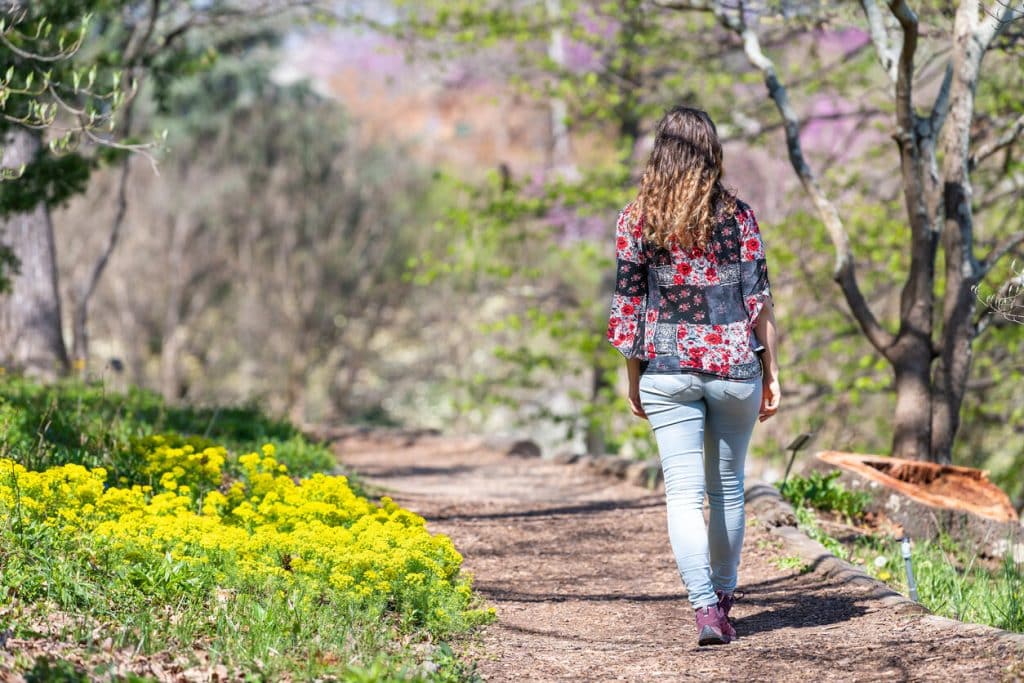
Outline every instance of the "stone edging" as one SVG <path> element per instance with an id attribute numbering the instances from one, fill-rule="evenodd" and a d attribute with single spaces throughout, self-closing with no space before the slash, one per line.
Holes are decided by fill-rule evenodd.
<path id="1" fill-rule="evenodd" d="M 1024 635 L 983 625 L 963 622 L 933 614 L 922 605 L 895 591 L 883 582 L 871 576 L 858 567 L 831 554 L 818 542 L 810 538 L 796 526 L 795 512 L 791 505 L 783 499 L 775 487 L 760 481 L 750 481 L 746 489 L 747 510 L 770 528 L 771 533 L 781 538 L 787 552 L 792 553 L 808 564 L 815 570 L 820 570 L 828 577 L 846 583 L 865 587 L 869 597 L 903 613 L 923 615 L 922 619 L 963 636 L 984 637 L 1005 641 L 1024 649 Z"/>

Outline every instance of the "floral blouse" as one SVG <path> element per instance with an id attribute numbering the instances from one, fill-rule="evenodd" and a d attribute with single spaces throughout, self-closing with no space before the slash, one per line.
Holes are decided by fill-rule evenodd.
<path id="1" fill-rule="evenodd" d="M 730 379 L 748 379 L 761 375 L 759 352 L 763 350 L 754 333 L 754 324 L 770 292 L 764 246 L 753 210 L 738 199 L 734 215 L 720 216 L 706 251 L 697 248 L 685 249 L 674 243 L 668 249 L 643 242 L 643 218 L 632 218 L 629 205 L 620 213 L 616 230 L 616 282 L 608 325 L 607 339 L 627 358 L 642 358 L 645 373 L 697 372 Z"/>

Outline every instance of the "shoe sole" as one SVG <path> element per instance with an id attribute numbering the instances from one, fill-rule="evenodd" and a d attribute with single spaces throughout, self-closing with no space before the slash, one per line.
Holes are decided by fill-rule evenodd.
<path id="1" fill-rule="evenodd" d="M 709 626 L 704 626 L 701 631 L 698 638 L 698 642 L 699 646 L 716 645 L 721 645 L 726 644 L 729 642 L 728 638 L 721 633 Z"/>

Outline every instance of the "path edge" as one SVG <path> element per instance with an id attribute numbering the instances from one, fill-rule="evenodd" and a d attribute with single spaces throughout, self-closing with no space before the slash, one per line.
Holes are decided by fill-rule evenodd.
<path id="1" fill-rule="evenodd" d="M 869 575 L 862 569 L 832 554 L 820 543 L 812 539 L 796 526 L 795 510 L 781 495 L 775 487 L 762 481 L 754 480 L 748 482 L 745 492 L 747 511 L 768 527 L 770 533 L 781 539 L 787 552 L 797 556 L 815 571 L 821 571 L 826 577 L 842 583 L 863 586 L 866 590 L 866 597 L 904 614 L 921 616 L 921 620 L 962 636 L 992 638 L 1024 649 L 1024 635 L 985 625 L 964 622 L 934 614 L 924 606 L 899 593 L 883 582 Z"/>

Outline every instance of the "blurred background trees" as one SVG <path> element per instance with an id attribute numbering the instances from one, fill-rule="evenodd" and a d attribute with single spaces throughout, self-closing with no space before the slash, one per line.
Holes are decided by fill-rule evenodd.
<path id="1" fill-rule="evenodd" d="M 69 69 L 97 69 L 96 83 L 110 84 L 116 70 L 121 101 L 95 105 L 115 127 L 43 157 L 83 167 L 76 185 L 40 205 L 52 208 L 57 272 L 49 317 L 86 375 L 149 386 L 180 402 L 260 400 L 302 422 L 357 421 L 491 432 L 527 431 L 549 447 L 651 454 L 647 425 L 630 419 L 622 397 L 621 360 L 604 341 L 615 213 L 631 198 L 657 117 L 677 101 L 698 104 L 711 113 L 725 142 L 727 180 L 756 208 L 766 239 L 782 335 L 786 408 L 756 436 L 755 452 L 772 456 L 798 431 L 815 431 L 817 447 L 908 454 L 989 467 L 998 481 L 1020 498 L 1024 442 L 1023 329 L 974 302 L 1011 282 L 1010 263 L 1021 256 L 1021 21 L 998 25 L 973 85 L 954 67 L 968 57 L 953 35 L 964 26 L 976 32 L 990 20 L 946 2 L 908 3 L 918 23 L 901 22 L 903 4 L 766 3 L 740 15 L 704 2 L 561 0 L 497 2 L 320 3 L 320 14 L 278 14 L 288 3 L 84 2 L 60 24 L 71 37 L 91 9 L 83 47 L 67 58 Z M 116 146 L 143 144 L 165 130 L 155 175 L 143 156 L 122 154 Z M 855 274 L 861 304 L 833 282 L 837 252 Z M 932 424 L 940 403 L 961 419 L 943 447 Z M 56 340 L 45 361 L 29 364 L 2 345 L 8 365 L 62 365 Z M 811 192 L 790 161 L 794 140 L 813 177 Z M 766 63 L 788 98 L 784 109 L 766 91 Z M 910 363 L 918 396 L 896 400 Z M 973 97 L 973 114 L 952 114 L 955 104 Z M 16 249 L 10 212 L 1 242 Z M 946 201 L 970 182 L 957 211 Z M 4 52 L 20 75 L 24 57 Z M 941 130 L 930 112 L 949 110 Z M 31 173 L 3 182 L 6 194 Z M 895 339 L 913 350 L 894 356 Z"/>

